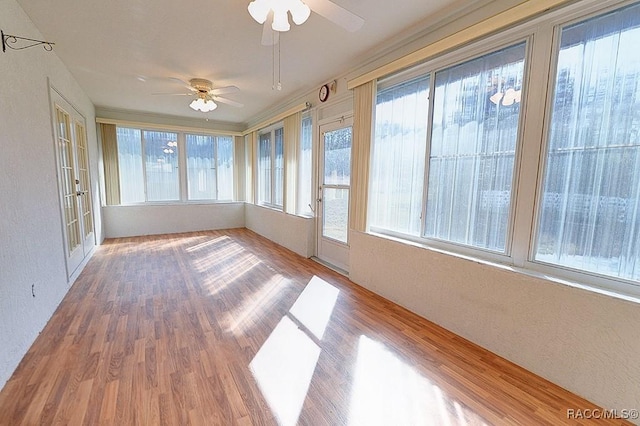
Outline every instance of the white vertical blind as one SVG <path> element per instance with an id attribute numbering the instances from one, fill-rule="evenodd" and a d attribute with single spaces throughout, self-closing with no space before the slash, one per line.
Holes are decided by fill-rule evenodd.
<path id="1" fill-rule="evenodd" d="M 166 201 L 179 200 L 179 183 L 177 133 L 154 131 L 143 131 L 145 158 L 145 163 L 147 201 Z"/>
<path id="2" fill-rule="evenodd" d="M 302 114 L 298 112 L 289 116 L 284 119 L 284 190 L 283 210 L 287 213 L 292 214 L 297 214 L 297 190 L 299 166 L 298 161 L 298 156 L 301 134 L 301 128 Z"/>
<path id="3" fill-rule="evenodd" d="M 313 191 L 312 186 L 313 179 L 312 175 L 313 171 L 312 152 L 312 120 L 310 116 L 302 117 L 300 142 L 298 160 L 298 189 L 297 204 L 298 206 L 297 213 L 307 215 L 312 214 L 311 208 L 312 202 L 312 195 Z"/>
<path id="4" fill-rule="evenodd" d="M 372 150 L 370 206 L 370 227 L 407 234 L 419 236 L 421 227 L 420 217 L 422 209 L 425 153 L 427 138 L 429 76 L 425 75 L 378 91 L 375 110 L 375 133 Z"/>
<path id="5" fill-rule="evenodd" d="M 282 127 L 275 130 L 274 135 L 274 171 L 273 176 L 274 187 L 273 199 L 270 201 L 275 205 L 282 206 L 284 201 L 284 132 Z"/>
<path id="6" fill-rule="evenodd" d="M 141 130 L 121 127 L 117 127 L 117 140 L 118 152 L 119 174 L 121 198 L 121 203 L 125 204 L 145 202 L 144 176 L 142 157 L 141 134 Z"/>
<path id="7" fill-rule="evenodd" d="M 526 45 L 522 43 L 435 73 L 433 121 L 429 163 L 425 236 L 504 253 L 507 240 L 510 213 L 515 153 L 518 136 L 518 127 Z"/>
<path id="8" fill-rule="evenodd" d="M 271 190 L 272 186 L 271 177 L 272 175 L 271 166 L 271 132 L 259 134 L 258 141 L 258 193 L 257 195 L 258 203 L 271 203 Z"/>
<path id="9" fill-rule="evenodd" d="M 636 5 L 567 27 L 562 30 L 555 82 L 543 192 L 535 252 L 535 260 L 632 280 L 640 280 L 640 55 L 638 49 L 640 38 L 640 5 Z"/>
<path id="10" fill-rule="evenodd" d="M 188 190 L 188 200 L 213 200 L 217 198 L 216 179 L 215 142 L 214 136 L 186 134 L 186 141 L 187 170 Z"/>
<path id="11" fill-rule="evenodd" d="M 234 138 L 230 136 L 217 136 L 216 139 L 217 144 L 216 148 L 217 158 L 217 187 L 218 191 L 217 195 L 217 199 L 223 201 L 228 201 L 233 200 L 234 196 Z"/>

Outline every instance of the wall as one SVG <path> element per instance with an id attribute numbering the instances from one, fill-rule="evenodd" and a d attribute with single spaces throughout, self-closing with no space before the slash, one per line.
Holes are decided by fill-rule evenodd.
<path id="1" fill-rule="evenodd" d="M 2 149 L 0 162 L 0 328 L 0 388 L 4 385 L 36 337 L 45 325 L 68 290 L 58 194 L 48 81 L 73 104 L 86 119 L 88 137 L 97 240 L 102 240 L 102 225 L 97 181 L 98 159 L 94 107 L 54 52 L 35 47 L 28 50 L 0 52 L 0 145 Z M 0 28 L 6 33 L 32 38 L 42 38 L 41 34 L 14 0 L 0 0 Z M 35 290 L 35 297 L 32 296 L 32 284 Z"/>
<path id="2" fill-rule="evenodd" d="M 633 408 L 640 406 L 640 364 L 636 363 L 640 342 L 636 325 L 640 319 L 640 305 L 511 271 L 364 234 L 351 232 L 350 278 L 357 283 L 556 383 L 606 407 Z M 390 62 L 521 2 L 505 0 L 492 2 L 478 2 L 476 11 L 453 11 L 443 19 L 431 19 L 435 27 L 425 24 L 411 34 L 403 34 L 359 58 L 362 65 L 337 76 L 338 92 L 330 100 L 343 95 L 348 80 Z M 315 90 L 289 102 L 309 101 L 319 109 Z M 318 111 L 318 119 L 334 115 L 327 104 L 324 111 Z M 264 114 L 276 114 L 276 110 Z"/>
<path id="3" fill-rule="evenodd" d="M 637 357 L 640 352 L 640 305 L 510 270 L 461 258 L 367 234 L 351 231 L 350 278 L 355 282 L 527 369 L 606 408 L 640 408 L 640 364 Z"/>
<path id="4" fill-rule="evenodd" d="M 151 205 L 129 206 L 106 206 L 102 208 L 104 218 L 106 238 L 111 238 L 184 232 L 219 229 L 238 228 L 244 227 L 244 203 L 239 201 L 234 203 L 193 204 Z"/>
<path id="5" fill-rule="evenodd" d="M 313 218 L 307 218 L 288 214 L 272 209 L 247 203 L 245 209 L 245 227 L 285 247 L 306 258 L 311 257 L 314 253 L 314 227 L 315 222 Z"/>

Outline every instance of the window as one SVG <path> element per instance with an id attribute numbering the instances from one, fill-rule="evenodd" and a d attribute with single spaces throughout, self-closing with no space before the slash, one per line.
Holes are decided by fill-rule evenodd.
<path id="1" fill-rule="evenodd" d="M 421 219 L 423 193 L 424 171 L 429 101 L 429 76 L 425 75 L 389 87 L 379 86 L 375 110 L 375 136 L 372 146 L 373 154 L 371 168 L 370 223 L 373 228 L 380 228 L 405 234 L 419 236 L 421 231 Z"/>
<path id="2" fill-rule="evenodd" d="M 186 134 L 187 170 L 188 194 L 189 200 L 233 200 L 233 138 L 228 136 L 194 135 Z"/>
<path id="3" fill-rule="evenodd" d="M 535 248 L 535 261 L 543 262 L 630 280 L 640 280 L 640 64 L 636 47 L 640 39 L 640 5 L 636 5 L 565 27 L 561 33 L 549 130 L 547 155 Z"/>
<path id="4" fill-rule="evenodd" d="M 127 204 L 149 202 L 176 202 L 182 200 L 232 200 L 234 184 L 233 162 L 234 154 L 234 140 L 232 136 L 197 135 L 177 132 L 116 127 L 119 168 L 120 204 Z M 181 183 L 186 179 L 186 194 L 181 193 Z M 181 171 L 180 164 L 186 164 L 186 172 Z"/>
<path id="5" fill-rule="evenodd" d="M 312 120 L 310 116 L 306 116 L 302 118 L 301 127 L 301 133 L 298 160 L 298 214 L 307 215 L 311 215 L 312 197 L 313 190 L 312 185 L 313 180 L 312 175 L 313 170 L 312 153 Z"/>
<path id="6" fill-rule="evenodd" d="M 179 190 L 177 134 L 164 132 L 152 131 L 142 131 L 145 156 L 145 165 L 147 201 L 169 201 L 180 200 Z"/>
<path id="7" fill-rule="evenodd" d="M 179 200 L 179 183 L 177 133 L 150 131 L 117 127 L 118 158 L 120 175 L 121 204 L 135 203 L 147 201 L 172 201 Z"/>
<path id="8" fill-rule="evenodd" d="M 284 181 L 284 150 L 283 127 L 280 127 L 260 133 L 258 139 L 258 180 L 257 184 L 258 192 L 258 203 L 278 207 L 283 207 Z"/>
<path id="9" fill-rule="evenodd" d="M 505 263 L 625 295 L 640 296 L 640 61 L 636 51 L 640 36 L 640 3 L 636 2 L 586 19 L 582 8 L 572 6 L 509 31 L 507 37 L 526 34 L 537 42 L 531 44 L 533 62 L 528 65 L 526 41 L 450 66 L 446 55 L 379 81 L 372 148 L 368 219 L 370 230 L 445 248 L 449 251 Z M 525 117 L 523 89 L 526 85 L 528 67 L 531 71 L 530 100 Z M 482 43 L 498 43 L 503 35 L 497 35 Z M 538 35 L 554 31 L 554 47 L 550 37 Z M 465 51 L 457 51 L 450 56 L 461 57 Z"/>
<path id="10" fill-rule="evenodd" d="M 522 43 L 436 73 L 431 144 L 429 163 L 425 236 L 499 252 L 505 252 L 509 224 L 515 154 L 517 139 L 526 44 Z"/>
<path id="11" fill-rule="evenodd" d="M 117 127 L 117 145 L 118 155 L 119 177 L 121 197 L 120 204 L 128 204 L 141 202 L 145 202 L 144 175 L 142 157 L 141 130 Z"/>
<path id="12" fill-rule="evenodd" d="M 380 82 L 376 103 L 375 136 L 372 149 L 370 205 L 369 221 L 372 229 L 443 241 L 505 254 L 510 223 L 516 147 L 519 134 L 520 107 L 526 49 L 526 43 L 521 43 L 439 71 L 411 76 L 403 81 L 393 77 L 393 83 Z M 430 84 L 434 86 L 431 111 L 429 110 Z"/>

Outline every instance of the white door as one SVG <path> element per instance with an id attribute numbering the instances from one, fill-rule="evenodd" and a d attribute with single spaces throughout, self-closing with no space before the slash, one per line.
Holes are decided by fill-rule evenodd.
<path id="1" fill-rule="evenodd" d="M 67 274 L 70 278 L 88 254 L 93 248 L 95 244 L 93 224 L 92 201 L 90 189 L 90 177 L 89 173 L 86 129 L 84 118 L 67 102 L 56 92 L 52 90 L 52 106 L 55 144 L 63 230 L 66 258 Z"/>
<path id="2" fill-rule="evenodd" d="M 352 119 L 327 124 L 320 127 L 319 172 L 319 188 L 317 226 L 317 258 L 346 271 L 349 269 L 349 249 L 348 232 L 351 162 L 352 130 Z"/>

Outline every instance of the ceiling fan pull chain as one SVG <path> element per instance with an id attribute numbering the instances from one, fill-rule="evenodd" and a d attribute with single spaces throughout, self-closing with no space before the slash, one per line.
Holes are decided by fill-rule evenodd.
<path id="1" fill-rule="evenodd" d="M 278 91 L 281 91 L 282 87 L 281 82 L 281 56 L 280 52 L 281 46 L 282 41 L 281 40 L 279 44 L 278 42 L 278 78 L 277 85 L 276 87 Z"/>

